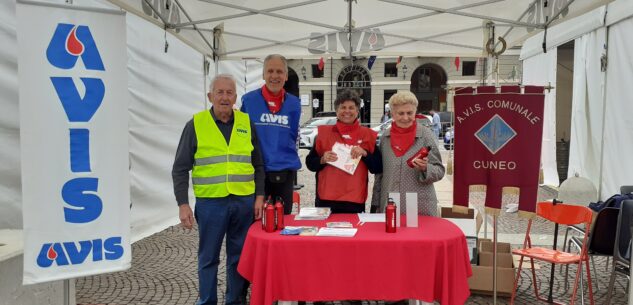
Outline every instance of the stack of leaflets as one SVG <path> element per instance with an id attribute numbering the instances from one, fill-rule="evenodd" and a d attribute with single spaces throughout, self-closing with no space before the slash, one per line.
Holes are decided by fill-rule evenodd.
<path id="1" fill-rule="evenodd" d="M 321 228 L 320 228 L 316 235 L 317 236 L 322 236 L 341 237 L 352 237 L 356 234 L 357 230 L 357 228 L 333 228 L 323 227 Z"/>
<path id="2" fill-rule="evenodd" d="M 326 225 L 329 228 L 351 228 L 353 227 L 352 223 L 345 221 L 341 222 L 327 222 Z"/>
<path id="3" fill-rule="evenodd" d="M 331 212 L 330 208 L 322 207 L 303 207 L 305 208 L 301 208 L 299 214 L 295 216 L 295 220 L 324 220 L 328 218 L 330 216 Z"/>

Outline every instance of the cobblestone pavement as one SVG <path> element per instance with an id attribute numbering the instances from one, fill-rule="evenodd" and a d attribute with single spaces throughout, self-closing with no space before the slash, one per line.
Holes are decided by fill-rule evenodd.
<path id="1" fill-rule="evenodd" d="M 76 294 L 77 304 L 86 305 L 144 305 L 195 304 L 198 288 L 196 266 L 197 254 L 197 229 L 186 230 L 178 226 L 173 226 L 135 243 L 132 247 L 132 269 L 125 271 L 80 278 L 76 279 Z M 606 269 L 606 258 L 600 257 L 595 259 L 597 271 L 591 270 L 594 283 L 595 304 L 604 304 L 610 271 Z M 498 218 L 498 234 L 524 234 L 528 222 L 518 218 L 516 214 L 502 213 Z M 516 304 L 536 304 L 529 268 L 524 270 L 520 281 Z M 302 205 L 309 206 L 314 200 L 314 173 L 302 169 L 298 176 L 299 182 L 306 186 L 300 191 Z M 625 290 L 628 281 L 622 276 L 618 276 L 612 304 L 627 304 L 628 296 Z M 564 287 L 564 276 L 557 267 L 554 288 L 554 298 L 566 299 L 571 290 Z M 540 294 L 546 294 L 549 283 L 550 266 L 541 264 L 537 274 Z M 223 249 L 218 280 L 219 305 L 223 303 L 223 292 L 225 288 L 225 258 Z M 535 234 L 551 234 L 552 230 L 551 226 L 543 221 L 535 221 L 532 229 Z M 472 295 L 465 304 L 493 304 L 492 296 Z M 470 202 L 480 210 L 483 206 L 483 198 L 481 193 L 473 193 Z M 518 196 L 509 193 L 503 197 L 504 204 L 515 203 Z M 496 304 L 509 304 L 509 298 L 499 297 Z M 382 305 L 382 302 L 365 301 L 364 304 Z M 598 279 L 601 290 L 595 291 L 595 283 Z M 570 275 L 575 275 L 575 268 L 570 268 Z M 308 151 L 301 150 L 302 158 Z M 449 174 L 445 179 L 453 178 Z M 540 194 L 547 197 L 552 194 Z M 580 292 L 576 302 L 580 301 Z M 515 243 L 513 247 L 521 246 Z M 443 158 L 446 160 L 446 151 Z"/>

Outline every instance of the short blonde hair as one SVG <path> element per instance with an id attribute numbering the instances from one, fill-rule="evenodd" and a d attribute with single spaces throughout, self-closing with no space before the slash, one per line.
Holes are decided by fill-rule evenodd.
<path id="1" fill-rule="evenodd" d="M 389 100 L 389 105 L 391 110 L 394 110 L 395 107 L 407 104 L 413 105 L 417 110 L 418 102 L 416 95 L 409 91 L 400 91 L 393 95 Z"/>

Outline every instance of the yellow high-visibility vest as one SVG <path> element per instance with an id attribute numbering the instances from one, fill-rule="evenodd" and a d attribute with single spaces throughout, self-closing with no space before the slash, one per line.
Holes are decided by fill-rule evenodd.
<path id="1" fill-rule="evenodd" d="M 251 140 L 251 127 L 248 115 L 239 111 L 234 110 L 234 123 L 229 144 L 227 145 L 225 139 L 208 110 L 194 115 L 194 125 L 197 141 L 197 149 L 194 155 L 194 166 L 192 172 L 192 180 L 195 197 L 212 198 L 225 197 L 230 194 L 239 195 L 250 195 L 255 192 L 254 169 L 251 160 L 251 153 L 254 149 Z"/>

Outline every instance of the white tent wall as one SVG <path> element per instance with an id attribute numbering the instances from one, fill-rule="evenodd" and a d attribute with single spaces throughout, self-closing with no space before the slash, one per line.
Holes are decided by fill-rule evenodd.
<path id="1" fill-rule="evenodd" d="M 600 58 L 604 50 L 606 35 L 606 28 L 599 28 L 575 40 L 574 55 L 574 71 L 571 132 L 570 137 L 570 152 L 568 172 L 569 177 L 576 175 L 591 180 L 596 188 L 599 188 L 600 176 L 601 147 L 603 135 L 604 97 L 605 73 L 600 71 Z"/>
<path id="2" fill-rule="evenodd" d="M 552 85 L 554 89 L 545 92 L 545 103 L 543 123 L 543 135 L 541 157 L 541 164 L 543 172 L 544 184 L 557 186 L 559 183 L 559 178 L 556 164 L 556 76 L 557 54 L 556 49 L 525 59 L 523 63 L 523 72 L 522 83 L 525 85 L 539 85 L 543 86 Z"/>
<path id="3" fill-rule="evenodd" d="M 606 108 L 604 130 L 604 144 L 602 170 L 601 198 L 605 198 L 618 192 L 621 185 L 633 185 L 633 159 L 630 154 L 633 150 L 633 115 L 633 104 L 630 99 L 631 94 L 628 90 L 633 82 L 633 61 L 631 57 L 633 50 L 633 40 L 631 36 L 633 29 L 633 17 L 628 18 L 608 27 L 608 53 L 609 63 L 607 71 L 606 100 L 605 98 Z M 633 14 L 633 5 L 629 7 Z"/>
<path id="4" fill-rule="evenodd" d="M 0 110 L 0 144 L 0 178 L 0 229 L 22 229 L 21 199 L 21 169 L 19 131 L 19 111 L 17 63 L 17 40 L 15 6 L 15 1 L 8 1 L 2 0 L 0 4 Z"/>
<path id="5" fill-rule="evenodd" d="M 217 67 L 218 74 L 229 74 L 236 77 L 236 81 L 238 98 L 236 103 L 238 108 L 241 106 L 241 96 L 248 92 L 261 87 L 265 83 L 262 77 L 263 69 L 263 62 L 258 60 L 251 59 L 247 60 L 218 60 Z"/>
<path id="6" fill-rule="evenodd" d="M 127 19 L 128 53 L 128 76 L 131 99 L 129 107 L 130 115 L 130 145 L 132 216 L 132 240 L 136 241 L 179 222 L 175 198 L 173 192 L 171 169 L 179 139 L 185 123 L 192 118 L 194 113 L 205 109 L 205 85 L 202 55 L 168 33 L 167 38 L 169 44 L 168 53 L 164 52 L 164 33 L 158 28 L 135 15 L 128 14 Z M 194 202 L 190 193 L 190 203 Z M 212 64 L 210 70 L 215 70 Z"/>

